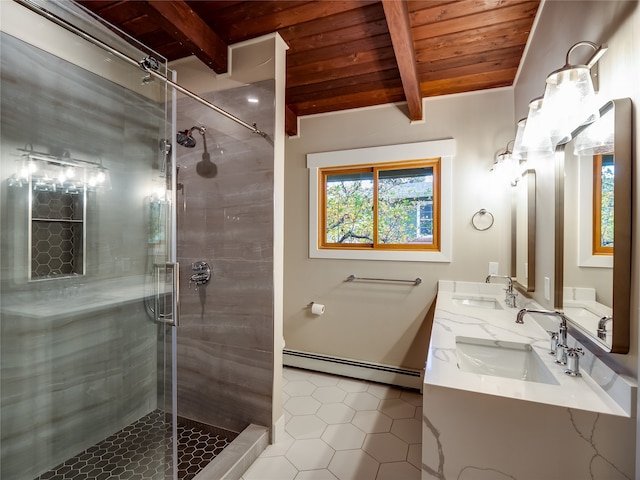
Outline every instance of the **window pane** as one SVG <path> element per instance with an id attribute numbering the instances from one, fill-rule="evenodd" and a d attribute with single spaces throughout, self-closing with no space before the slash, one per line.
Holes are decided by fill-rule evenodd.
<path id="1" fill-rule="evenodd" d="M 378 179 L 378 243 L 383 244 L 433 244 L 433 167 L 426 167 L 396 170 L 384 170 L 379 172 Z"/>
<path id="2" fill-rule="evenodd" d="M 373 172 L 360 172 L 358 173 L 346 173 L 326 174 L 326 222 L 325 226 L 326 234 L 326 243 L 350 243 L 373 244 Z"/>
<path id="3" fill-rule="evenodd" d="M 614 243 L 614 166 L 613 155 L 603 155 L 601 169 L 601 202 L 600 219 L 601 223 L 600 234 L 600 247 L 613 247 Z"/>

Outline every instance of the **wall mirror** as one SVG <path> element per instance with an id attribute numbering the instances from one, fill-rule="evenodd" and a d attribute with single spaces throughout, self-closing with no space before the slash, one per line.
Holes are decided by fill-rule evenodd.
<path id="1" fill-rule="evenodd" d="M 527 169 L 522 174 L 514 186 L 513 191 L 512 214 L 512 247 L 511 275 L 517 288 L 524 292 L 535 292 L 535 253 L 536 247 L 535 243 L 536 227 L 536 175 L 534 169 Z"/>
<path id="2" fill-rule="evenodd" d="M 629 98 L 610 101 L 600 109 L 600 119 L 573 132 L 571 141 L 560 148 L 557 156 L 556 201 L 556 274 L 555 307 L 565 312 L 572 325 L 608 352 L 628 353 L 630 342 L 631 225 L 632 153 L 631 102 Z"/>

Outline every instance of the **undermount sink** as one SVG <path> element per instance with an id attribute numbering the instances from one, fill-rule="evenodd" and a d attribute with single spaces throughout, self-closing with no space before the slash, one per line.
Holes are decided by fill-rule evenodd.
<path id="1" fill-rule="evenodd" d="M 598 321 L 605 315 L 599 315 L 587 308 L 580 306 L 567 306 L 565 305 L 563 309 L 565 314 L 572 320 L 578 323 L 591 332 L 596 332 L 598 327 Z"/>
<path id="2" fill-rule="evenodd" d="M 559 384 L 550 371 L 533 348 L 529 344 L 505 341 L 457 336 L 456 341 L 456 353 L 459 369 L 466 372 L 548 384 Z"/>
<path id="3" fill-rule="evenodd" d="M 457 296 L 452 298 L 453 304 L 477 308 L 492 309 L 502 309 L 501 305 L 493 298 L 487 297 L 469 297 Z"/>

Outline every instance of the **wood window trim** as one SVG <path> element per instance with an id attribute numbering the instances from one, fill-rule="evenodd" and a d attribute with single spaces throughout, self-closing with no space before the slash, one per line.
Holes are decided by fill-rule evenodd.
<path id="1" fill-rule="evenodd" d="M 593 198 L 592 221 L 593 228 L 592 245 L 592 254 L 595 256 L 612 256 L 614 252 L 614 247 L 601 246 L 602 204 L 602 164 L 604 155 L 593 155 Z"/>
<path id="2" fill-rule="evenodd" d="M 383 163 L 351 165 L 336 167 L 319 168 L 318 174 L 318 226 L 317 230 L 318 234 L 317 243 L 319 249 L 326 250 L 355 250 L 378 251 L 400 251 L 441 252 L 441 172 L 442 157 L 433 157 L 416 160 L 400 161 Z M 378 172 L 388 170 L 397 170 L 408 169 L 422 167 L 432 168 L 433 181 L 432 185 L 433 207 L 433 242 L 429 244 L 382 244 L 378 243 L 378 190 L 377 186 Z M 372 172 L 374 184 L 373 193 L 373 215 L 374 219 L 373 232 L 373 242 L 369 244 L 347 243 L 326 243 L 326 236 L 327 207 L 326 200 L 327 178 L 330 174 L 353 173 L 364 173 Z"/>

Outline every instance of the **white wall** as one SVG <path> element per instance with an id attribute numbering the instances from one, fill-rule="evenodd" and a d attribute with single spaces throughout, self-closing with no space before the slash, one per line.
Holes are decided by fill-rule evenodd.
<path id="1" fill-rule="evenodd" d="M 483 281 L 488 272 L 488 261 L 499 261 L 501 273 L 509 273 L 510 245 L 510 191 L 505 182 L 498 184 L 496 177 L 489 172 L 495 156 L 515 134 L 512 89 L 498 89 L 479 93 L 430 98 L 424 104 L 426 122 L 411 125 L 400 106 L 393 105 L 301 118 L 299 136 L 286 141 L 285 206 L 285 268 L 284 329 L 286 348 L 385 364 L 405 368 L 420 369 L 424 367 L 427 345 L 425 315 L 435 295 L 438 279 Z M 306 154 L 310 153 L 434 140 L 454 137 L 457 149 L 453 162 L 453 261 L 449 263 L 310 259 L 308 255 L 308 171 L 306 167 Z M 344 283 L 349 274 L 366 277 L 412 279 L 420 276 L 424 282 L 419 286 L 386 284 Z M 475 231 L 470 224 L 471 216 L 483 207 L 495 216 L 495 225 L 486 232 Z M 326 313 L 321 316 L 312 316 L 306 306 L 312 301 L 326 304 Z"/>

